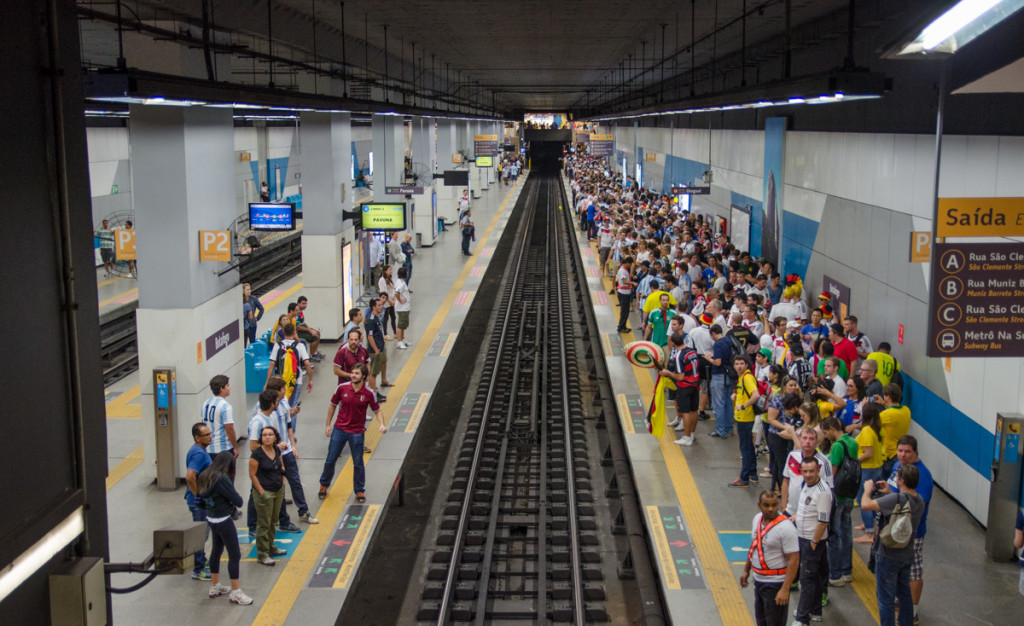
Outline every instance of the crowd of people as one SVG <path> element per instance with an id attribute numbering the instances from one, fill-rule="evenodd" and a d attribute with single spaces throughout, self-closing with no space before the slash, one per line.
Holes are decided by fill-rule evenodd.
<path id="1" fill-rule="evenodd" d="M 303 390 L 313 391 L 313 370 L 319 360 L 320 333 L 305 322 L 309 299 L 301 295 L 278 320 L 270 335 L 270 363 L 265 384 L 244 434 L 236 430 L 230 401 L 231 385 L 227 376 L 217 375 L 210 380 L 211 397 L 202 405 L 200 420 L 191 427 L 194 444 L 186 453 L 186 502 L 195 522 L 206 521 L 212 547 L 208 558 L 204 549 L 195 552 L 192 579 L 210 582 L 209 597 L 227 596 L 233 604 L 248 605 L 253 601 L 239 586 L 240 545 L 234 522 L 242 516 L 243 498 L 234 487 L 241 442 L 248 440 L 248 473 L 251 485 L 246 515 L 249 543 L 255 545 L 258 563 L 272 568 L 286 551 L 275 543 L 276 532 L 295 533 L 302 532 L 289 513 L 289 505 L 295 505 L 298 521 L 308 525 L 320 523 L 309 509 L 299 472 L 296 431 Z M 325 435 L 329 440 L 328 454 L 321 473 L 318 498 L 326 499 L 335 471 L 335 466 L 346 445 L 350 445 L 354 469 L 353 491 L 357 502 L 365 502 L 364 435 L 368 419 L 380 419 L 380 433 L 387 431 L 379 405 L 388 399 L 381 389 L 392 386 L 387 377 L 387 344 L 395 340 L 397 349 L 408 349 L 405 333 L 409 325 L 411 264 L 403 264 L 395 274 L 390 264 L 383 265 L 378 281 L 379 292 L 366 309 L 352 308 L 342 335 L 347 340 L 337 349 L 332 366 L 338 383 L 329 403 Z M 263 313 L 247 284 L 243 289 L 247 337 L 253 341 L 255 323 Z M 227 552 L 230 585 L 221 584 L 220 558 Z M 401 251 L 411 257 L 410 238 L 401 238 Z M 385 335 L 389 318 L 394 335 Z M 285 498 L 287 485 L 291 498 Z"/>
<path id="2" fill-rule="evenodd" d="M 869 543 L 882 624 L 915 624 L 923 585 L 923 553 L 927 513 L 934 484 L 930 472 L 918 456 L 917 441 L 909 432 L 912 414 L 903 403 L 902 373 L 887 341 L 875 348 L 852 314 L 839 318 L 828 292 L 821 293 L 814 308 L 805 301 L 802 276 L 779 274 L 773 259 L 758 259 L 732 245 L 711 219 L 681 209 L 673 197 L 639 187 L 633 178 L 613 176 L 605 160 L 570 154 L 563 162 L 581 232 L 597 246 L 601 275 L 612 280 L 620 308 L 618 332 L 627 333 L 638 323 L 641 336 L 663 347 L 665 365 L 660 374 L 672 379 L 677 389 L 668 392 L 677 414 L 666 426 L 677 432 L 680 446 L 694 446 L 700 420 L 713 423 L 706 436 L 725 441 L 736 435 L 741 459 L 737 478 L 727 484 L 736 489 L 765 484 L 752 525 L 751 546 L 741 585 L 753 574 L 757 624 L 787 624 L 790 587 L 800 589 L 794 625 L 820 621 L 831 589 L 851 583 L 853 542 Z M 895 548 L 885 531 L 905 513 L 914 537 Z M 859 505 L 861 524 L 853 528 L 852 510 Z"/>

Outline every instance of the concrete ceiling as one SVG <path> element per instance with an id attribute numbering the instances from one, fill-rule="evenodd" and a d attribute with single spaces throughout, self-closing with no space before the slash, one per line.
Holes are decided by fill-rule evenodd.
<path id="1" fill-rule="evenodd" d="M 269 0 L 208 0 L 140 0 L 123 3 L 127 21 L 201 25 L 205 1 L 215 32 L 231 37 L 232 44 L 244 53 L 256 50 L 320 68 L 329 67 L 354 81 L 458 103 L 507 114 L 528 111 L 599 112 L 676 99 L 698 92 L 711 93 L 740 85 L 780 78 L 785 49 L 786 7 L 790 7 L 792 76 L 842 65 L 846 50 L 848 0 L 546 0 Z M 908 13 L 937 2 L 903 3 L 887 0 L 857 0 L 857 32 L 905 24 Z M 81 27 L 86 60 L 103 58 L 98 49 L 111 50 L 110 31 Z M 80 0 L 84 23 L 93 24 L 98 11 L 111 15 L 115 6 Z M 272 28 L 273 49 L 264 45 Z"/>

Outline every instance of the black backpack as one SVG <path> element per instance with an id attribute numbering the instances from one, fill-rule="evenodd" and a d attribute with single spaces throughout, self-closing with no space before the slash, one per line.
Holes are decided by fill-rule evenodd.
<path id="1" fill-rule="evenodd" d="M 859 489 L 861 482 L 861 467 L 859 462 L 851 457 L 844 441 L 836 441 L 842 446 L 844 454 L 843 458 L 836 470 L 834 478 L 834 490 L 836 495 L 845 498 L 855 498 Z"/>
<path id="2" fill-rule="evenodd" d="M 746 355 L 746 352 L 741 342 L 733 335 L 726 334 L 726 338 L 729 339 L 730 350 L 727 363 L 720 364 L 725 370 L 727 379 L 736 380 L 738 376 L 733 365 L 735 358 L 741 355 Z"/>
<path id="3" fill-rule="evenodd" d="M 902 392 L 904 388 L 904 379 L 900 370 L 898 361 L 894 358 L 894 365 L 895 363 L 894 371 L 891 377 L 891 383 L 896 384 Z"/>

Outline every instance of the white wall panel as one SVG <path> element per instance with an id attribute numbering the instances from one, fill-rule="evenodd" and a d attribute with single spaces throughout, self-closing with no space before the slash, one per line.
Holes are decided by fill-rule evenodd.
<path id="1" fill-rule="evenodd" d="M 909 214 L 913 205 L 914 183 L 915 169 L 918 165 L 916 161 L 916 138 L 912 135 L 893 135 L 893 157 L 891 170 L 891 199 L 888 205 L 892 210 Z"/>
<path id="2" fill-rule="evenodd" d="M 893 204 L 894 171 L 895 153 L 895 135 L 873 134 L 874 145 L 863 155 L 869 167 L 866 173 L 874 182 L 871 196 L 869 202 L 876 206 L 891 208 Z"/>
<path id="3" fill-rule="evenodd" d="M 927 135 L 917 135 L 915 143 L 915 157 L 913 203 L 910 208 L 912 215 L 931 219 L 934 213 L 935 147 L 935 138 Z"/>
<path id="4" fill-rule="evenodd" d="M 1024 137 L 1000 137 L 998 147 L 997 174 L 995 196 L 1000 197 L 1024 197 Z"/>
<path id="5" fill-rule="evenodd" d="M 968 136 L 966 140 L 964 169 L 965 187 L 976 197 L 996 197 L 999 150 L 999 138 L 986 136 Z"/>
<path id="6" fill-rule="evenodd" d="M 967 172 L 967 136 L 948 136 L 943 138 L 940 168 L 940 174 L 939 197 L 970 197 L 972 194 L 971 190 L 973 186 Z"/>

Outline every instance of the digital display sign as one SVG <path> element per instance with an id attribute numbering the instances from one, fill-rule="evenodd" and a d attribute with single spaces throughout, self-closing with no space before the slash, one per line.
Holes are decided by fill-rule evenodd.
<path id="1" fill-rule="evenodd" d="M 406 229 L 406 203 L 366 203 L 361 205 L 362 220 L 361 225 L 364 230 L 377 231 L 400 231 Z"/>
<path id="2" fill-rule="evenodd" d="M 291 203 L 249 203 L 249 225 L 252 230 L 265 231 L 290 231 L 295 229 L 295 205 Z"/>
<path id="3" fill-rule="evenodd" d="M 475 160 L 476 167 L 493 167 L 493 156 L 477 156 Z"/>
<path id="4" fill-rule="evenodd" d="M 353 272 L 352 243 L 347 243 L 342 248 L 342 285 L 343 311 L 346 315 L 349 310 L 353 308 L 354 300 L 353 296 L 354 288 L 352 280 Z M 347 337 L 344 338 L 347 342 Z"/>

